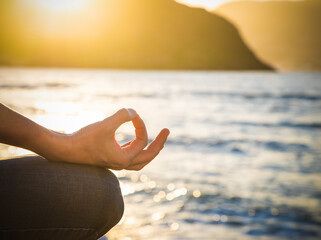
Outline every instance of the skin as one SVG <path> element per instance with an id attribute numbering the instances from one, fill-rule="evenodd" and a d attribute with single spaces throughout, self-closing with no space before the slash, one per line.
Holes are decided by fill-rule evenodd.
<path id="1" fill-rule="evenodd" d="M 121 109 L 111 116 L 101 121 L 89 125 L 71 134 L 62 134 L 48 129 L 15 112 L 4 105 L 0 103 L 0 142 L 30 150 L 51 161 L 57 161 L 100 166 L 116 170 L 140 170 L 155 158 L 162 149 L 169 134 L 169 129 L 163 129 L 151 144 L 146 148 L 148 144 L 148 137 L 145 125 L 143 121 L 134 109 Z M 122 124 L 131 120 L 135 128 L 135 138 L 121 147 L 115 139 L 115 132 Z"/>

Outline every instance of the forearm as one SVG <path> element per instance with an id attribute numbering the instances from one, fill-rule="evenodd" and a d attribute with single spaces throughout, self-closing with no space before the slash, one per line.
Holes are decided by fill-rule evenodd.
<path id="1" fill-rule="evenodd" d="M 50 150 L 55 151 L 53 148 L 58 148 L 57 144 L 59 136 L 55 133 L 50 130 L 43 127 L 34 122 L 27 118 L 1 104 L 0 105 L 0 142 L 3 143 L 20 147 L 30 150 L 43 156 L 50 155 Z"/>

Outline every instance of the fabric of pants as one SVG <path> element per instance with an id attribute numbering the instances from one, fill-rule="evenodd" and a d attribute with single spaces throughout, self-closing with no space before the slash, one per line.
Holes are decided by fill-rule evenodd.
<path id="1" fill-rule="evenodd" d="M 0 160 L 0 240 L 12 239 L 17 240 L 21 239 L 26 240 L 32 239 L 43 240 L 58 240 L 80 240 L 84 239 L 89 240 L 96 240 L 102 236 L 118 223 L 123 214 L 124 208 L 123 200 L 118 180 L 112 172 L 103 168 L 85 165 L 55 162 L 48 161 L 38 156 L 29 156 L 25 157 L 4 160 Z"/>

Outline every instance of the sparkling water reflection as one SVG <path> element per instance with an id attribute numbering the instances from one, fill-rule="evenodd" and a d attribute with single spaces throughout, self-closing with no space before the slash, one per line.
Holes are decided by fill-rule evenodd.
<path id="1" fill-rule="evenodd" d="M 108 234 L 109 240 L 166 239 L 319 239 L 321 235 L 321 83 L 321 74 L 198 72 L 159 72 L 83 70 L 9 69 L 0 69 L 0 100 L 49 128 L 66 132 L 71 132 L 91 122 L 100 120 L 123 107 L 133 107 L 143 116 L 152 139 L 162 127 L 171 128 L 171 135 L 165 148 L 158 158 L 141 172 L 117 171 L 126 204 L 125 214 L 119 225 Z M 131 124 L 125 124 L 116 134 L 118 141 L 125 142 L 133 137 Z M 0 157 L 26 153 L 16 148 L 0 145 Z"/>

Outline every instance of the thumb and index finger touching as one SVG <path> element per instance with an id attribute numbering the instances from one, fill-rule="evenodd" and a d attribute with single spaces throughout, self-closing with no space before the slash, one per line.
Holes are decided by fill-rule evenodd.
<path id="1" fill-rule="evenodd" d="M 112 127 L 115 132 L 120 126 L 126 122 L 133 120 L 138 114 L 137 113 L 134 109 L 128 108 L 123 108 L 119 110 L 109 118 L 113 120 L 112 123 Z"/>

